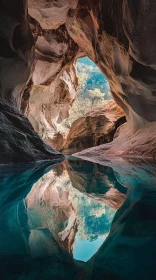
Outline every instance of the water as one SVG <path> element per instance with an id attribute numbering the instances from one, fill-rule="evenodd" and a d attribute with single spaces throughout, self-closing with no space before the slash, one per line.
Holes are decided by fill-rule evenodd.
<path id="1" fill-rule="evenodd" d="M 122 161 L 101 165 L 73 158 L 53 166 L 48 163 L 42 163 L 19 166 L 0 166 L 0 185 L 1 190 L 0 205 L 0 279 L 36 280 L 41 279 L 63 279 L 68 280 L 89 279 L 155 279 L 156 245 L 156 169 L 154 165 L 143 162 L 133 163 Z"/>

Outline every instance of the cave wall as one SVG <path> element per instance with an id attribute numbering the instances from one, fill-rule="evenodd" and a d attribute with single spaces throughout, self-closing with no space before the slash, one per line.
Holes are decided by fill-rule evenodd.
<path id="1" fill-rule="evenodd" d="M 0 119 L 1 123 L 0 132 L 0 163 L 10 163 L 29 162 L 39 160 L 47 160 L 51 159 L 55 161 L 59 159 L 63 159 L 63 156 L 53 150 L 50 146 L 45 144 L 34 130 L 27 118 L 22 115 L 19 110 L 21 106 L 21 100 L 25 86 L 29 81 L 33 73 L 35 60 L 34 57 L 35 42 L 28 21 L 28 4 L 26 0 L 7 1 L 1 0 L 0 3 Z"/>
<path id="2" fill-rule="evenodd" d="M 34 63 L 34 42 L 32 34 L 28 23 L 27 6 L 27 1 L 22 1 L 17 0 L 11 3 L 8 0 L 6 1 L 1 0 L 0 3 L 0 66 L 0 73 L 1 87 L 0 94 L 1 102 L 8 103 L 6 104 L 13 103 L 18 109 L 20 106 L 21 98 L 21 94 L 30 76 L 33 71 Z"/>
<path id="3" fill-rule="evenodd" d="M 66 23 L 67 29 L 70 35 L 86 53 L 99 67 L 109 80 L 111 91 L 116 102 L 122 107 L 126 114 L 128 122 L 122 129 L 118 138 L 109 146 L 103 146 L 96 152 L 114 155 L 129 155 L 153 157 L 155 158 L 156 154 L 155 131 L 156 131 L 156 115 L 155 111 L 156 101 L 155 95 L 156 81 L 156 73 L 155 69 L 156 61 L 155 53 L 156 39 L 155 31 L 156 21 L 155 15 L 156 7 L 156 1 L 132 1 L 120 0 L 102 1 L 79 1 L 79 5 L 75 11 L 70 12 L 69 16 Z M 94 150 L 90 150 L 87 154 L 92 153 L 91 157 L 95 157 Z"/>
<path id="4" fill-rule="evenodd" d="M 36 48 L 37 50 L 37 62 L 33 76 L 35 84 L 39 82 L 42 85 L 50 84 L 53 79 L 53 85 L 59 83 L 59 75 L 55 74 L 65 70 L 64 65 L 70 65 L 80 56 L 85 54 L 97 64 L 109 81 L 112 94 L 115 100 L 118 104 L 125 111 L 128 122 L 121 131 L 118 140 L 114 141 L 108 152 L 112 154 L 136 154 L 146 156 L 155 156 L 156 150 L 155 137 L 154 133 L 156 129 L 156 115 L 155 111 L 156 101 L 155 94 L 156 76 L 155 67 L 156 63 L 155 50 L 156 41 L 155 28 L 156 21 L 155 16 L 156 4 L 154 0 L 146 1 L 141 0 L 137 1 L 119 0 L 91 1 L 87 0 L 83 1 L 50 1 L 33 1 L 29 0 L 29 13 L 38 23 L 43 34 L 38 36 Z M 66 39 L 66 46 L 68 50 L 63 53 L 68 53 L 73 54 L 61 63 L 62 56 L 56 58 L 56 53 L 58 56 L 58 41 L 60 44 L 60 39 L 59 34 L 63 27 Z M 47 64 L 45 56 L 50 55 L 51 60 L 55 55 L 55 63 L 51 61 Z M 56 111 L 55 101 L 49 100 L 50 104 L 54 103 L 48 111 Z M 55 123 L 57 136 L 58 127 L 52 115 L 50 120 Z M 55 95 L 58 99 L 60 94 L 59 90 L 55 90 Z M 147 144 L 143 147 L 144 143 L 149 143 L 153 146 L 150 150 Z M 54 44 L 52 33 L 56 35 Z M 70 101 L 68 101 L 69 105 L 67 112 L 70 108 Z M 55 12 L 55 17 L 50 16 Z M 49 52 L 52 47 L 53 53 Z M 62 118 L 62 123 L 64 127 L 64 121 Z M 59 109 L 56 114 L 59 116 Z M 41 60 L 41 51 L 42 53 L 42 63 Z M 66 118 L 67 114 L 65 114 L 64 119 Z M 150 132 L 150 140 L 148 138 Z M 140 135 L 137 134 L 140 130 Z"/>
<path id="5" fill-rule="evenodd" d="M 154 0 L 147 1 L 141 0 L 136 1 L 130 0 L 99 0 L 95 1 L 91 0 L 76 0 L 50 1 L 35 0 L 23 1 L 17 0 L 13 3 L 0 0 L 0 59 L 1 63 L 0 72 L 0 82 L 1 88 L 0 95 L 2 124 L 0 134 L 2 158 L 7 157 L 8 162 L 23 160 L 19 158 L 19 149 L 21 158 L 24 153 L 24 161 L 31 160 L 53 158 L 55 153 L 50 147 L 42 142 L 25 117 L 18 112 L 24 88 L 31 78 L 30 85 L 24 93 L 24 105 L 22 104 L 22 112 L 26 112 L 36 131 L 40 133 L 39 124 L 43 121 L 46 138 L 50 143 L 49 125 L 57 131 L 61 121 L 62 128 L 70 107 L 76 95 L 77 80 L 72 67 L 75 59 L 85 54 L 97 64 L 109 81 L 112 94 L 116 102 L 122 107 L 126 114 L 128 122 L 123 128 L 119 136 L 107 150 L 108 153 L 117 154 L 135 154 L 146 156 L 156 156 L 155 134 L 156 128 L 156 115 L 155 110 L 156 102 L 155 93 L 156 77 L 155 73 L 156 65 L 156 56 L 155 52 L 156 42 L 155 26 L 156 22 L 155 14 L 156 4 Z M 43 95 L 39 101 L 39 97 L 44 86 Z M 72 71 L 73 78 L 68 81 Z M 36 43 L 35 58 L 34 56 L 34 47 Z M 59 100 L 58 109 L 56 104 Z M 106 150 L 105 145 L 102 151 Z M 44 109 L 49 106 L 48 110 Z M 68 86 L 68 94 L 66 90 Z M 29 17 L 27 12 L 28 7 Z M 36 104 L 35 109 L 34 100 Z"/>
<path id="6" fill-rule="evenodd" d="M 36 41 L 35 56 L 35 68 L 32 77 L 32 87 L 28 89 L 29 93 L 29 102 L 28 109 L 26 113 L 35 130 L 43 140 L 49 143 L 55 149 L 60 150 L 65 142 L 70 126 L 68 118 L 70 109 L 77 95 L 78 83 L 75 67 L 75 60 L 83 53 L 69 35 L 65 26 L 69 10 L 70 9 L 76 8 L 77 1 L 51 1 L 29 1 L 29 13 L 30 17 L 29 21 Z"/>
<path id="7" fill-rule="evenodd" d="M 112 93 L 115 98 L 124 109 L 131 120 L 136 113 L 142 118 L 150 122 L 156 120 L 155 107 L 156 103 L 155 94 L 154 95 L 156 79 L 155 69 L 156 59 L 155 50 L 156 42 L 155 27 L 156 21 L 155 16 L 156 5 L 155 1 L 126 1 L 120 0 L 102 1 L 79 1 L 79 5 L 75 11 L 70 12 L 66 25 L 70 36 L 84 49 L 87 54 L 100 68 L 109 80 Z"/>

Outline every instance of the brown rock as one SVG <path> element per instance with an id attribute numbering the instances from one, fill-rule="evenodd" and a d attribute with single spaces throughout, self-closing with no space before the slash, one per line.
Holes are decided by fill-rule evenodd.
<path id="1" fill-rule="evenodd" d="M 84 116 L 73 123 L 68 135 L 66 143 L 64 149 L 64 153 L 72 153 L 76 152 L 81 151 L 87 148 L 97 146 L 104 143 L 108 143 L 112 141 L 115 133 L 118 127 L 126 121 L 125 115 L 123 110 L 112 100 L 107 102 L 104 106 L 95 108 Z"/>
<path id="2" fill-rule="evenodd" d="M 44 0 L 28 0 L 29 6 L 29 14 L 38 21 L 43 29 L 56 29 L 61 25 L 62 25 L 66 22 L 69 9 L 75 9 L 77 5 L 78 0 L 56 0 L 58 1 L 50 0 L 52 1 L 47 0 L 43 1 Z"/>
<path id="3" fill-rule="evenodd" d="M 67 29 L 70 35 L 73 39 L 99 67 L 109 80 L 112 94 L 116 102 L 122 107 L 126 114 L 128 122 L 119 140 L 115 140 L 111 150 L 109 146 L 105 146 L 98 151 L 104 158 L 106 149 L 108 154 L 125 155 L 138 156 L 145 156 L 156 157 L 156 151 L 155 134 L 156 128 L 155 124 L 156 118 L 156 112 L 155 108 L 156 104 L 155 92 L 156 80 L 156 56 L 154 50 L 156 46 L 156 35 L 155 31 L 156 20 L 155 16 L 156 4 L 154 0 L 146 2 L 142 0 L 134 1 L 125 0 L 115 1 L 116 0 L 107 1 L 97 0 L 99 1 L 88 0 L 82 1 L 80 0 L 77 9 L 69 14 L 66 24 Z M 152 38 L 152 45 L 150 49 L 151 41 L 150 38 Z"/>
<path id="4" fill-rule="evenodd" d="M 50 159 L 56 161 L 64 158 L 62 155 L 56 152 L 48 145 L 44 143 L 34 130 L 27 118 L 20 113 L 19 110 L 21 106 L 21 100 L 24 89 L 30 78 L 34 69 L 34 40 L 28 22 L 27 1 L 23 1 L 17 0 L 13 2 L 1 0 L 0 3 L 0 60 L 0 119 L 1 123 L 0 132 L 0 164 L 7 163 L 31 162 L 39 160 L 48 160 Z"/>
<path id="5" fill-rule="evenodd" d="M 156 22 L 155 12 L 156 8 L 156 0 L 147 1 L 141 0 L 134 1 L 130 0 L 109 0 L 104 1 L 100 0 L 73 0 L 53 1 L 32 0 L 26 1 L 14 0 L 16 1 L 1 0 L 0 5 L 0 35 L 1 39 L 0 50 L 0 101 L 3 105 L 1 110 L 2 128 L 0 135 L 1 150 L 3 154 L 1 162 L 21 162 L 24 149 L 26 161 L 50 158 L 57 154 L 52 150 L 45 157 L 46 151 L 38 146 L 36 137 L 33 130 L 23 117 L 18 120 L 18 114 L 24 89 L 30 78 L 34 69 L 34 41 L 31 33 L 31 29 L 36 43 L 36 67 L 32 78 L 35 87 L 42 86 L 51 87 L 51 83 L 56 86 L 51 91 L 56 94 L 55 89 L 59 83 L 58 79 L 67 68 L 72 65 L 76 58 L 80 56 L 80 52 L 90 57 L 99 67 L 109 80 L 111 91 L 116 102 L 122 107 L 126 114 L 128 122 L 123 128 L 118 138 L 110 145 L 102 147 L 98 152 L 105 154 L 107 148 L 107 154 L 150 157 L 156 158 L 156 143 L 155 139 L 156 123 L 156 55 L 155 51 L 156 45 L 156 34 L 155 30 Z M 11 124 L 3 109 L 7 107 L 11 113 Z M 23 133 L 27 140 L 18 142 L 21 134 L 23 140 Z M 24 129 L 25 125 L 29 127 L 28 131 Z M 60 108 L 56 114 L 59 117 Z M 43 118 L 44 127 L 46 118 Z M 20 134 L 15 133 L 17 128 Z M 31 151 L 34 156 L 30 158 Z M 45 99 L 44 93 L 41 100 Z M 11 128 L 11 136 L 8 135 Z M 38 110 L 39 116 L 42 111 Z M 27 11 L 29 7 L 29 18 Z M 51 99 L 46 104 L 50 104 Z M 35 155 L 37 150 L 37 158 Z"/>
<path id="6" fill-rule="evenodd" d="M 64 146 L 67 135 L 69 131 L 70 127 L 68 119 L 71 106 L 77 95 L 77 88 L 78 84 L 75 69 L 75 67 L 71 65 L 59 75 L 57 79 L 49 85 L 33 85 L 33 86 L 30 92 L 29 104 L 28 117 L 35 130 L 45 142 L 49 143 L 54 149 L 59 150 Z"/>

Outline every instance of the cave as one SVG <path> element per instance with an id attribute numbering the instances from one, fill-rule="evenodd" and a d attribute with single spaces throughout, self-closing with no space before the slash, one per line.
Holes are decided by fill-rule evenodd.
<path id="1" fill-rule="evenodd" d="M 152 0 L 147 6 L 140 0 L 135 4 L 130 1 L 98 1 L 96 6 L 93 1 L 82 2 L 77 0 L 69 1 L 54 1 L 46 2 L 28 0 L 23 2 L 17 10 L 7 2 L 1 1 L 1 5 L 3 26 L 0 34 L 1 38 L 0 53 L 1 59 L 1 159 L 3 163 L 31 162 L 48 159 L 63 158 L 61 154 L 51 148 L 55 144 L 50 142 L 53 133 L 51 128 L 56 129 L 52 119 L 57 119 L 59 124 L 69 113 L 69 109 L 73 102 L 77 89 L 78 83 L 74 64 L 77 59 L 86 56 L 90 58 L 99 68 L 109 81 L 111 93 L 116 103 L 122 108 L 126 115 L 127 123 L 122 128 L 110 146 L 100 145 L 98 154 L 92 149 L 89 156 L 91 158 L 103 153 L 103 157 L 122 156 L 150 158 L 155 158 L 155 60 L 155 34 L 154 29 L 155 25 L 154 10 L 155 4 Z M 59 140 L 55 140 L 62 145 L 64 139 L 61 135 Z M 40 138 L 49 140 L 43 142 Z M 85 156 L 84 150 L 80 155 Z M 149 52 L 148 45 L 152 46 Z M 18 0 L 16 0 L 16 6 L 18 7 Z M 37 133 L 33 131 L 31 124 Z M 152 37 L 152 44 L 149 43 Z"/>
<path id="2" fill-rule="evenodd" d="M 76 279 L 92 280 L 96 279 L 135 280 L 155 278 L 155 212 L 156 142 L 155 138 L 156 128 L 156 6 L 156 0 L 13 0 L 0 0 L 0 175 L 0 186 L 1 190 L 0 209 L 1 213 L 0 222 L 0 278 L 10 280 L 23 279 Z M 89 100 L 85 101 L 85 94 L 81 92 L 81 103 L 78 109 L 79 117 L 69 125 L 70 114 L 78 97 L 79 89 L 78 73 L 75 64 L 88 59 L 107 80 L 109 85 L 107 103 L 100 99 L 98 106 L 93 106 L 88 110 Z M 97 92 L 105 85 L 101 79 L 97 90 L 90 88 L 89 94 Z M 85 111 L 82 115 L 80 111 L 84 105 Z M 84 64 L 79 72 L 83 72 Z M 95 80 L 92 76 L 91 83 Z"/>

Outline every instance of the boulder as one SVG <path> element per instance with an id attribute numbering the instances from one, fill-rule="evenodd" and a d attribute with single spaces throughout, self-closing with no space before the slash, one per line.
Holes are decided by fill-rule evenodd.
<path id="1" fill-rule="evenodd" d="M 116 131 L 119 126 L 126 122 L 125 114 L 122 109 L 118 106 L 114 100 L 106 101 L 105 105 L 100 107 L 95 108 L 79 119 L 75 121 L 72 125 L 68 135 L 66 143 L 63 149 L 64 153 L 72 153 L 81 151 L 88 148 L 100 145 L 104 143 L 108 143 L 112 141 L 114 137 Z"/>

